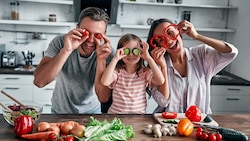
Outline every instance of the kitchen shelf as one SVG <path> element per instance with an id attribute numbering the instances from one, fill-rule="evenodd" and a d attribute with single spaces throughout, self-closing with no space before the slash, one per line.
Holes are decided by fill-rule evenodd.
<path id="1" fill-rule="evenodd" d="M 211 8 L 218 9 L 238 9 L 238 7 L 234 6 L 225 6 L 209 5 L 198 5 L 182 4 L 166 3 L 149 2 L 145 2 L 137 1 L 139 2 L 135 1 L 136 2 L 125 0 L 120 0 L 118 1 L 122 4 L 131 4 L 136 5 L 134 4 L 141 5 L 157 6 L 163 6 L 176 7 L 180 7 L 195 8 L 209 8 L 213 9 Z"/>
<path id="2" fill-rule="evenodd" d="M 17 0 L 20 2 L 30 2 L 43 3 L 47 3 L 62 4 L 69 5 L 73 5 L 73 0 Z"/>
<path id="3" fill-rule="evenodd" d="M 232 32 L 231 33 L 235 32 L 235 29 L 231 29 L 215 28 L 196 28 L 197 31 L 208 32 L 223 32 L 228 33 Z M 127 29 L 148 29 L 151 27 L 147 25 L 132 25 L 120 24 L 120 26 L 119 24 L 120 28 Z"/>
<path id="4" fill-rule="evenodd" d="M 4 24 L 17 25 L 31 25 L 46 26 L 64 26 L 68 27 L 73 26 L 77 23 L 71 22 L 56 22 L 40 21 L 31 21 L 15 20 L 0 20 L 0 24 Z"/>

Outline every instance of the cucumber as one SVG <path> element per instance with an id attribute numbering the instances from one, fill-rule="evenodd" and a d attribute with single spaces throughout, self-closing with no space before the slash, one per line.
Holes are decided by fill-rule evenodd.
<path id="1" fill-rule="evenodd" d="M 132 55 L 138 56 L 140 54 L 140 50 L 137 48 L 133 48 L 132 53 L 134 54 Z"/>
<path id="2" fill-rule="evenodd" d="M 223 140 L 230 141 L 248 141 L 248 136 L 247 136 L 243 133 L 239 131 L 233 130 L 235 129 L 225 128 L 221 128 L 218 130 L 221 135 L 222 135 L 223 139 Z"/>
<path id="3" fill-rule="evenodd" d="M 203 122 L 204 121 L 206 123 L 208 123 L 212 121 L 212 117 L 208 115 L 204 118 Z"/>
<path id="4" fill-rule="evenodd" d="M 125 48 L 124 50 L 124 54 L 127 55 L 131 54 L 130 53 L 130 49 L 129 48 Z"/>

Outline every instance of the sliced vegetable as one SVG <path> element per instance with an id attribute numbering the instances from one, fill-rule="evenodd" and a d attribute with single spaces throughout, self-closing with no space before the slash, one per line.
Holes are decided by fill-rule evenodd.
<path id="1" fill-rule="evenodd" d="M 197 106 L 193 105 L 189 107 L 185 113 L 185 116 L 191 121 L 196 122 L 200 122 L 201 120 L 201 112 L 199 108 Z"/>
<path id="2" fill-rule="evenodd" d="M 175 120 L 167 119 L 168 120 L 163 120 L 164 124 L 165 123 L 177 124 L 179 123 Z"/>
<path id="3" fill-rule="evenodd" d="M 133 47 L 132 52 L 134 56 L 138 56 L 140 53 L 140 52 L 139 48 L 134 48 Z"/>
<path id="4" fill-rule="evenodd" d="M 98 39 L 102 39 L 102 37 L 103 37 L 101 33 L 97 33 L 93 35 Z"/>
<path id="5" fill-rule="evenodd" d="M 15 118 L 14 123 L 14 131 L 17 136 L 20 136 L 24 134 L 31 133 L 33 129 L 34 122 L 31 116 L 25 115 L 17 118 Z"/>
<path id="6" fill-rule="evenodd" d="M 192 134 L 194 127 L 193 123 L 188 119 L 186 118 L 182 119 L 181 119 L 178 124 L 177 126 L 177 130 L 179 134 L 179 135 L 184 136 L 188 136 Z"/>
<path id="7" fill-rule="evenodd" d="M 177 113 L 175 112 L 162 112 L 162 117 L 166 119 L 172 119 L 177 118 Z"/>
<path id="8" fill-rule="evenodd" d="M 207 123 L 211 122 L 212 121 L 212 117 L 208 115 L 204 118 L 204 120 L 203 121 Z"/>
<path id="9" fill-rule="evenodd" d="M 125 55 L 129 55 L 130 53 L 130 49 L 128 48 L 126 48 L 123 50 Z"/>

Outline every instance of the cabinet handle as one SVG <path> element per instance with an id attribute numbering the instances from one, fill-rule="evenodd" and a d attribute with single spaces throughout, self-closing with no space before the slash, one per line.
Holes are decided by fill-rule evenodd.
<path id="1" fill-rule="evenodd" d="M 10 87 L 7 87 L 3 89 L 10 90 L 17 90 L 21 88 Z"/>
<path id="2" fill-rule="evenodd" d="M 47 89 L 43 89 L 46 90 L 54 90 L 54 88 L 45 88 Z"/>
<path id="3" fill-rule="evenodd" d="M 229 88 L 226 90 L 238 91 L 240 91 L 240 89 L 236 88 Z"/>
<path id="4" fill-rule="evenodd" d="M 234 100 L 237 101 L 241 99 L 237 98 L 226 98 L 226 100 Z"/>
<path id="5" fill-rule="evenodd" d="M 8 77 L 4 79 L 9 80 L 17 80 L 21 78 L 10 78 Z"/>

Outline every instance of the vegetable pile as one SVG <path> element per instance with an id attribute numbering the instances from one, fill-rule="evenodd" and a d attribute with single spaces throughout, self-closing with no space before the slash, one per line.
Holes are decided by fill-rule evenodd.
<path id="1" fill-rule="evenodd" d="M 101 121 L 98 120 L 91 116 L 88 124 L 85 126 L 74 121 L 69 121 L 53 123 L 45 122 L 40 122 L 36 127 L 36 132 L 32 133 L 31 134 L 32 128 L 27 131 L 27 129 L 29 126 L 20 122 L 16 122 L 16 124 L 20 124 L 22 128 L 18 128 L 20 127 L 18 126 L 13 127 L 18 129 L 16 133 L 19 137 L 20 135 L 23 139 L 32 140 L 57 141 L 90 141 L 88 140 L 95 141 L 108 141 L 127 140 L 134 137 L 135 135 L 132 126 L 126 126 L 122 123 L 120 119 L 116 118 L 114 118 L 112 122 L 108 122 L 107 120 Z M 27 118 L 25 117 L 23 116 L 23 118 Z"/>

